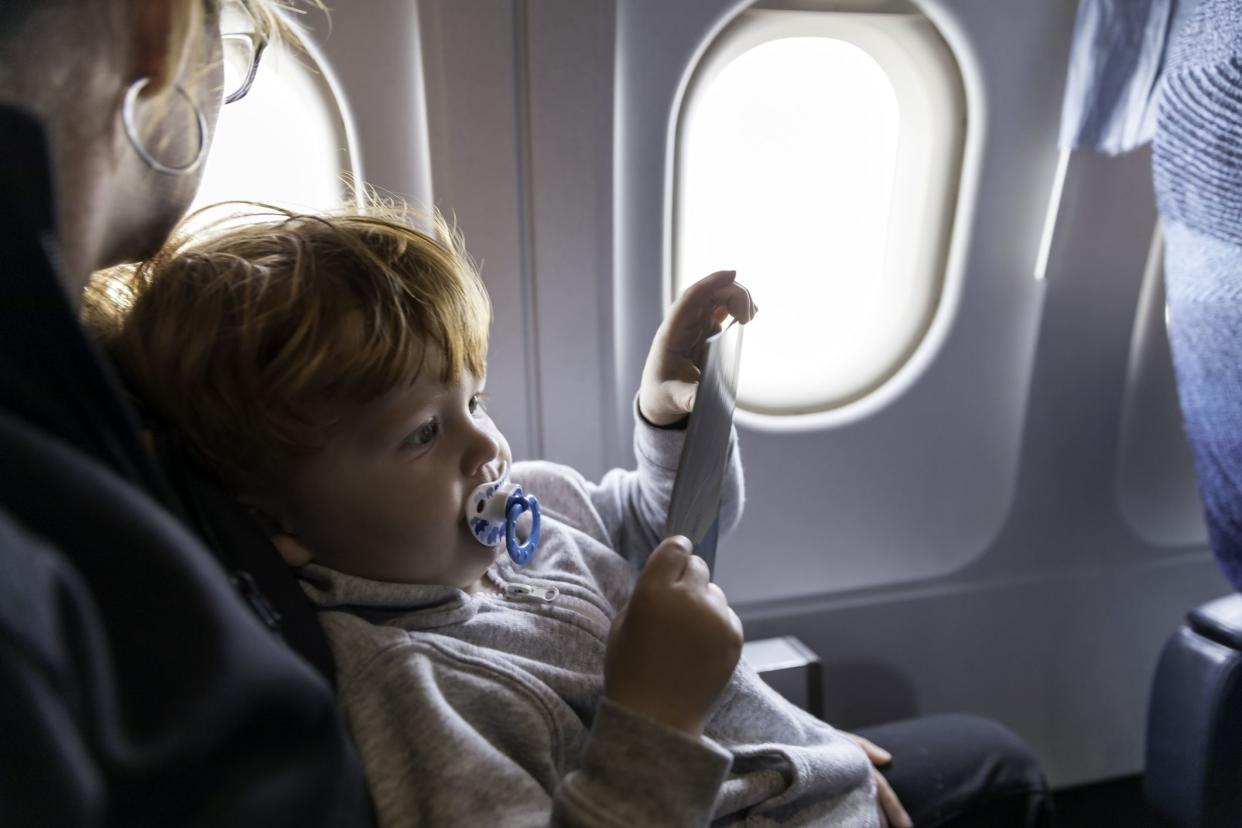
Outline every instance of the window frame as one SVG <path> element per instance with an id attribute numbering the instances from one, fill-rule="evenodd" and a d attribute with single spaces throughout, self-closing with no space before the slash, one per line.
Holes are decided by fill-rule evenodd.
<path id="1" fill-rule="evenodd" d="M 302 73 L 307 87 L 318 97 L 321 110 L 330 114 L 332 132 L 337 141 L 338 178 L 341 183 L 341 206 L 361 206 L 365 200 L 365 178 L 356 129 L 346 95 L 323 50 L 308 33 L 303 32 L 297 44 L 285 42 L 269 43 L 257 73 L 260 77 L 265 70 L 274 71 L 286 61 L 298 65 L 296 71 Z M 191 214 L 220 202 L 216 200 L 203 201 L 203 186 L 207 181 L 208 166 L 189 212 Z M 231 107 L 244 107 L 248 98 L 244 98 L 234 103 Z M 306 208 L 311 205 L 288 205 Z"/>
<path id="2" fill-rule="evenodd" d="M 683 282 L 679 277 L 684 182 L 687 146 L 684 137 L 697 105 L 719 74 L 738 57 L 761 44 L 792 37 L 827 37 L 855 45 L 877 62 L 888 78 L 897 97 L 899 125 L 894 187 L 921 174 L 924 184 L 921 198 L 903 199 L 895 188 L 888 221 L 885 273 L 888 279 L 895 270 L 914 274 L 903 280 L 923 287 L 922 312 L 903 340 L 897 356 L 884 362 L 885 369 L 851 395 L 785 410 L 738 407 L 736 417 L 743 424 L 766 430 L 806 430 L 842 425 L 867 415 L 893 399 L 914 381 L 927 359 L 913 359 L 917 352 L 937 345 L 928 334 L 937 315 L 945 306 L 946 268 L 955 219 L 966 139 L 966 98 L 960 66 L 933 23 L 918 13 L 854 12 L 752 9 L 740 13 L 710 44 L 695 65 L 680 99 L 670 150 L 671 169 L 667 215 L 669 247 L 663 288 L 665 300 L 672 301 Z M 913 243 L 893 245 L 893 239 L 911 239 Z M 918 216 L 937 215 L 938 221 L 919 220 Z M 695 277 L 686 273 L 687 285 Z"/>

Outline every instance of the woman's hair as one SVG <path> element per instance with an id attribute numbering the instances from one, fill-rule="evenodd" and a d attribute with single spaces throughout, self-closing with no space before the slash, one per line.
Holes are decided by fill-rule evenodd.
<path id="1" fill-rule="evenodd" d="M 327 12 L 323 0 L 236 0 L 255 20 L 257 32 L 272 40 L 283 40 L 296 44 L 301 43 L 302 33 L 295 16 L 304 12 L 299 6 L 307 6 Z M 66 8 L 72 8 L 73 0 L 4 0 L 0 5 L 0 34 L 12 32 L 18 24 L 37 11 L 46 10 L 57 4 Z M 227 0 L 180 0 L 188 4 L 199 4 L 207 13 L 216 14 Z"/>
<path id="2" fill-rule="evenodd" d="M 96 274 L 84 297 L 83 320 L 116 363 L 129 389 L 156 415 L 175 425 L 201 459 L 238 493 L 257 491 L 279 480 L 286 463 L 321 446 L 330 424 L 313 414 L 325 401 L 366 402 L 419 377 L 428 345 L 439 349 L 440 381 L 456 383 L 466 374 L 484 375 L 490 314 L 487 292 L 456 231 L 437 215 L 423 218 L 429 230 L 416 229 L 411 210 L 388 206 L 311 216 L 252 203 L 246 214 L 217 220 L 204 230 L 179 229 L 157 255 L 139 265 Z M 187 220 L 189 227 L 202 225 L 201 213 Z"/>
<path id="3" fill-rule="evenodd" d="M 265 36 L 271 41 L 283 41 L 300 48 L 303 42 L 304 33 L 296 16 L 305 12 L 300 6 L 307 6 L 327 13 L 327 9 L 322 0 L 263 0 L 239 0 L 255 21 L 257 31 Z M 209 0 L 222 6 L 226 0 Z"/>

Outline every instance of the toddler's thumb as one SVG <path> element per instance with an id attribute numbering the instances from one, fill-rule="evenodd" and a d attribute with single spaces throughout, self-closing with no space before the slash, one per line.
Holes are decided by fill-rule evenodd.
<path id="1" fill-rule="evenodd" d="M 698 386 L 697 382 L 688 382 L 680 380 L 670 381 L 668 388 L 669 398 L 673 400 L 678 410 L 687 414 L 692 413 L 697 394 Z"/>
<path id="2" fill-rule="evenodd" d="M 650 556 L 640 576 L 640 580 L 653 580 L 670 583 L 679 578 L 693 552 L 693 543 L 686 536 L 674 535 L 660 542 Z"/>

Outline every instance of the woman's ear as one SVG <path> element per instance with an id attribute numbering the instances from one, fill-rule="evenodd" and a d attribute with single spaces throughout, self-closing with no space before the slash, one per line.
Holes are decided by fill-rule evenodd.
<path id="1" fill-rule="evenodd" d="M 129 81 L 149 78 L 148 89 L 152 92 L 161 91 L 171 86 L 181 75 L 190 51 L 191 37 L 200 13 L 201 0 L 129 0 L 131 19 L 132 54 Z"/>

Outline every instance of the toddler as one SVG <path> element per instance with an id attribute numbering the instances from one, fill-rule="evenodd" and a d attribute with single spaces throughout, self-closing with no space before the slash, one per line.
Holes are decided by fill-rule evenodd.
<path id="1" fill-rule="evenodd" d="M 504 436 L 488 415 L 485 366 L 491 308 L 484 287 L 458 238 L 438 219 L 423 233 L 398 212 L 374 209 L 350 215 L 308 216 L 277 214 L 183 238 L 105 292 L 124 307 L 117 314 L 96 313 L 95 326 L 130 387 L 183 434 L 194 453 L 242 500 L 283 533 L 279 547 L 300 576 L 333 650 L 340 694 L 382 825 L 791 825 L 878 826 L 881 820 L 870 761 L 856 742 L 781 699 L 739 660 L 741 625 L 685 538 L 662 538 L 703 343 L 729 315 L 747 323 L 756 310 L 732 272 L 717 272 L 695 284 L 673 305 L 651 348 L 634 409 L 636 471 L 613 470 L 597 483 L 549 462 L 513 462 Z M 503 540 L 486 547 L 471 532 L 464 513 L 476 488 L 504 479 L 541 501 L 539 544 L 524 567 L 511 561 Z M 733 444 L 719 522 L 726 532 L 740 515 L 743 478 Z"/>

